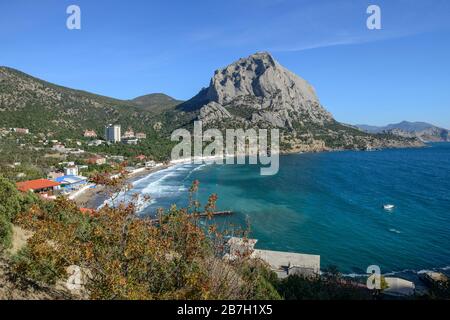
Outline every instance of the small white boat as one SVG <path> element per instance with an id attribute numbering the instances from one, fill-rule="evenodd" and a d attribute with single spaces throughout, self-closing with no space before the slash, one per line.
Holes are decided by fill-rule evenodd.
<path id="1" fill-rule="evenodd" d="M 390 204 L 386 204 L 384 205 L 383 206 L 384 210 L 388 210 L 389 211 L 394 209 L 395 207 L 394 205 Z"/>

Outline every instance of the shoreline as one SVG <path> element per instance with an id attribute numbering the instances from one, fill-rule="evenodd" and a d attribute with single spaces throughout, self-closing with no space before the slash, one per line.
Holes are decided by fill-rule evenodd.
<path id="1" fill-rule="evenodd" d="M 419 288 L 421 287 L 421 283 L 418 277 L 418 273 L 423 270 L 433 270 L 441 272 L 445 274 L 449 274 L 450 269 L 447 267 L 438 266 L 440 267 L 427 267 L 419 268 L 416 270 L 404 270 L 388 272 L 383 274 L 384 276 L 389 277 L 397 277 L 411 281 Z M 191 164 L 194 162 L 190 159 L 184 159 L 183 162 L 172 163 L 168 165 L 154 168 L 158 170 L 145 170 L 137 174 L 128 177 L 127 182 L 132 182 L 147 175 L 151 175 L 152 173 L 160 171 L 162 169 L 171 168 L 175 166 L 186 164 Z M 356 280 L 364 275 L 352 273 L 345 274 L 344 272 L 343 277 L 352 280 Z M 386 148 L 388 149 L 376 150 L 373 151 L 387 151 L 392 149 L 396 150 L 399 148 Z M 411 149 L 420 150 L 424 147 L 418 147 L 416 148 L 402 148 L 405 149 Z M 335 150 L 332 152 L 341 152 L 336 150 Z M 351 152 L 354 150 L 344 150 Z M 428 144 L 426 147 L 430 147 Z M 312 152 L 307 152 L 306 154 Z M 208 160 L 212 160 L 211 158 Z M 202 162 L 205 163 L 206 161 Z"/>
<path id="2" fill-rule="evenodd" d="M 92 187 L 88 188 L 79 194 L 75 196 L 72 200 L 80 207 L 97 210 L 98 207 L 104 203 L 109 197 L 105 192 L 105 188 L 100 185 L 93 185 Z M 131 184 L 141 178 L 171 167 L 175 164 L 169 164 L 167 165 L 162 165 L 157 167 L 146 169 L 148 168 L 140 168 L 144 170 L 135 171 L 129 174 L 126 177 L 124 184 Z"/>
<path id="3" fill-rule="evenodd" d="M 138 171 L 128 174 L 124 183 L 132 183 L 141 178 L 171 167 L 182 164 L 207 164 L 205 165 L 217 164 L 215 160 L 222 159 L 225 165 L 226 159 L 230 157 L 236 157 L 229 155 L 224 155 L 222 156 L 208 156 L 185 158 L 173 160 L 168 164 L 162 165 L 151 169 L 143 168 L 137 169 Z M 104 186 L 93 185 L 92 186 L 74 196 L 71 199 L 80 207 L 97 210 L 97 208 L 103 204 L 107 200 L 109 196 L 104 193 Z M 427 143 L 422 146 L 416 146 L 388 147 L 370 150 L 356 149 L 328 149 L 320 150 L 298 151 L 286 151 L 277 153 L 280 156 L 284 156 L 300 154 L 307 154 L 337 152 L 343 152 L 347 151 L 354 152 L 368 152 L 401 149 L 421 149 L 427 147 Z M 200 160 L 202 163 L 195 163 Z"/>

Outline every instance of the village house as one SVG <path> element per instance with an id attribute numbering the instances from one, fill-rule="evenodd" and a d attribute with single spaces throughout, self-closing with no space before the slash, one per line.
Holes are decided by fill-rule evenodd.
<path id="1" fill-rule="evenodd" d="M 60 189 L 60 183 L 46 179 L 39 179 L 35 180 L 32 180 L 21 182 L 16 183 L 17 189 L 23 192 L 28 192 L 30 191 L 36 193 L 44 193 L 47 195 L 51 194 L 56 190 Z"/>
<path id="2" fill-rule="evenodd" d="M 75 154 L 77 155 L 85 153 L 85 151 L 81 149 L 77 148 L 69 148 L 71 149 L 66 149 L 66 152 L 71 154 Z"/>
<path id="3" fill-rule="evenodd" d="M 79 189 L 86 185 L 87 181 L 87 178 L 85 177 L 74 175 L 64 175 L 64 176 L 56 178 L 55 181 L 59 183 L 61 186 L 62 190 L 66 193 L 68 193 Z"/>
<path id="4" fill-rule="evenodd" d="M 66 149 L 64 145 L 59 143 L 57 143 L 53 145 L 52 149 L 53 151 L 62 152 L 60 153 L 66 152 Z"/>
<path id="5" fill-rule="evenodd" d="M 88 164 L 101 165 L 106 164 L 106 158 L 99 156 L 96 156 L 89 158 L 87 161 Z"/>
<path id="6" fill-rule="evenodd" d="M 0 135 L 4 136 L 8 134 L 10 132 L 4 128 L 0 128 Z"/>
<path id="7" fill-rule="evenodd" d="M 19 134 L 27 134 L 31 133 L 29 131 L 29 129 L 25 128 L 13 128 L 12 131 Z"/>
<path id="8" fill-rule="evenodd" d="M 89 138 L 96 138 L 97 136 L 96 132 L 93 130 L 85 130 L 84 133 L 84 137 Z"/>
<path id="9" fill-rule="evenodd" d="M 128 129 L 124 134 L 122 138 L 123 139 L 127 139 L 136 137 L 135 136 L 135 134 L 132 128 L 128 128 Z"/>
<path id="10" fill-rule="evenodd" d="M 64 168 L 64 174 L 68 176 L 77 176 L 79 174 L 79 170 L 77 166 L 73 165 L 72 166 L 68 166 Z"/>
<path id="11" fill-rule="evenodd" d="M 147 135 L 145 133 L 139 132 L 140 133 L 136 133 L 136 138 L 139 139 L 146 139 L 147 137 Z"/>
<path id="12" fill-rule="evenodd" d="M 151 161 L 147 161 L 145 164 L 145 167 L 148 168 L 152 168 L 156 167 L 156 162 L 152 160 Z"/>
<path id="13" fill-rule="evenodd" d="M 64 172 L 58 171 L 52 171 L 47 174 L 47 178 L 51 180 L 55 180 L 55 179 L 64 175 Z"/>
<path id="14" fill-rule="evenodd" d="M 116 155 L 112 155 L 114 156 L 109 156 L 109 159 L 112 161 L 119 162 L 123 162 L 125 161 L 125 157 L 124 156 Z"/>
<path id="15" fill-rule="evenodd" d="M 100 140 L 96 139 L 98 140 L 93 140 L 88 142 L 88 146 L 101 146 L 99 145 L 103 144 L 104 141 L 102 140 Z"/>
<path id="16" fill-rule="evenodd" d="M 124 144 L 131 145 L 137 145 L 138 143 L 138 139 L 134 138 L 123 138 L 122 141 Z"/>
<path id="17" fill-rule="evenodd" d="M 134 158 L 137 160 L 142 161 L 146 159 L 146 156 L 144 155 L 139 155 Z"/>

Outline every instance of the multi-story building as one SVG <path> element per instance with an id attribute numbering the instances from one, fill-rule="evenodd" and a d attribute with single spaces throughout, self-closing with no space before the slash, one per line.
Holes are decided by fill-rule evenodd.
<path id="1" fill-rule="evenodd" d="M 119 125 L 110 125 L 105 128 L 105 137 L 106 141 L 112 142 L 116 143 L 121 141 L 121 126 Z"/>

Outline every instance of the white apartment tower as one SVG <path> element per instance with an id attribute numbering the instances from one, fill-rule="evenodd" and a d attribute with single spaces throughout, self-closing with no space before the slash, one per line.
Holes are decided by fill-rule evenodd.
<path id="1" fill-rule="evenodd" d="M 121 141 L 121 126 L 119 125 L 113 125 L 109 124 L 105 129 L 105 137 L 106 141 L 112 142 L 116 143 Z"/>

